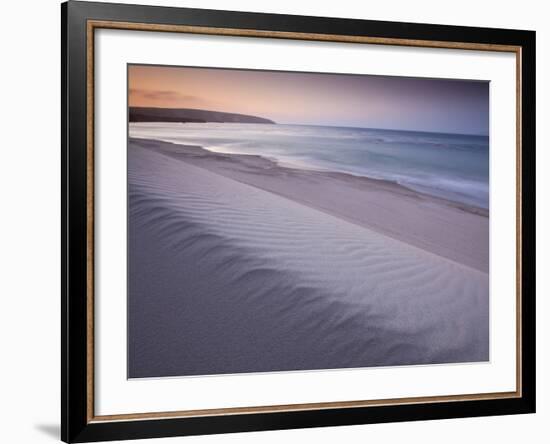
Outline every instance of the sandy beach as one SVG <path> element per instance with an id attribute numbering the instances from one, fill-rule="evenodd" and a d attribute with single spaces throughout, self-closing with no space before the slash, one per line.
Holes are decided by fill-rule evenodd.
<path id="1" fill-rule="evenodd" d="M 395 183 L 342 173 L 291 168 L 261 156 L 214 153 L 198 146 L 180 145 L 146 139 L 130 139 L 128 150 L 129 227 L 129 377 L 189 375 L 484 361 L 489 360 L 489 218 L 486 210 L 418 193 Z"/>

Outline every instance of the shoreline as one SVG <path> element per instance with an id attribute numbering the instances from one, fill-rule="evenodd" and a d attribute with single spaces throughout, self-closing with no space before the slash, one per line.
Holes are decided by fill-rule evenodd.
<path id="1" fill-rule="evenodd" d="M 481 206 L 452 199 L 438 194 L 420 190 L 397 181 L 385 178 L 379 178 L 349 171 L 337 171 L 333 169 L 325 168 L 287 160 L 282 161 L 263 155 L 248 154 L 228 151 L 217 151 L 211 150 L 199 145 L 193 145 L 181 144 L 173 142 L 165 142 L 161 140 L 151 139 L 141 139 L 166 143 L 170 143 L 188 148 L 198 148 L 204 151 L 206 155 L 213 155 L 230 156 L 243 160 L 247 157 L 253 158 L 257 157 L 272 162 L 272 168 L 277 168 L 295 170 L 330 175 L 340 175 L 352 179 L 357 179 L 376 182 L 380 184 L 384 183 L 388 185 L 403 188 L 408 191 L 419 195 L 425 198 L 437 200 L 444 204 L 455 207 L 461 210 L 487 217 L 489 217 L 489 209 Z"/>
<path id="2" fill-rule="evenodd" d="M 413 190 L 396 182 L 339 172 L 285 166 L 261 155 L 233 154 L 211 151 L 195 145 L 185 145 L 157 140 L 129 137 L 129 147 L 138 146 L 155 151 L 237 181 L 289 199 L 403 242 L 485 273 L 489 272 L 489 213 L 486 209 L 449 200 Z"/>

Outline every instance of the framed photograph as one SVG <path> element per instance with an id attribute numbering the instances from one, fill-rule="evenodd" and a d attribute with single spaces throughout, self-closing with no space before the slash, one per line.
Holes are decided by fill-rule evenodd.
<path id="1" fill-rule="evenodd" d="M 526 31 L 68 1 L 62 5 L 62 440 L 80 442 L 526 413 L 535 412 L 535 32 Z"/>

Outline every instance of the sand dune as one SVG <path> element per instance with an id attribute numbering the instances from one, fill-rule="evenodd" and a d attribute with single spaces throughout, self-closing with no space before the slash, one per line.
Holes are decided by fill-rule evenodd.
<path id="1" fill-rule="evenodd" d="M 338 368 L 409 364 L 482 361 L 489 359 L 489 279 L 486 273 L 404 242 L 312 206 L 177 159 L 158 150 L 158 145 L 132 141 L 129 151 L 129 377 L 140 377 Z"/>
<path id="2" fill-rule="evenodd" d="M 132 144 L 146 147 L 227 177 L 282 196 L 373 230 L 484 272 L 489 272 L 489 222 L 487 210 L 465 205 L 439 198 L 422 194 L 392 182 L 328 171 L 306 170 L 282 166 L 262 156 L 215 153 L 199 147 L 132 138 Z"/>

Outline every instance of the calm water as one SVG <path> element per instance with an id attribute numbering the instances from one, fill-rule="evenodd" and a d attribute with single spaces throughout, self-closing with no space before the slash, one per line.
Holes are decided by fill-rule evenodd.
<path id="1" fill-rule="evenodd" d="M 489 137 L 371 129 L 288 125 L 197 123 L 140 123 L 130 125 L 130 136 L 155 139 L 177 143 L 199 145 L 206 149 L 217 152 L 263 155 L 287 166 L 335 171 L 394 181 L 415 190 L 484 208 L 489 207 Z"/>

